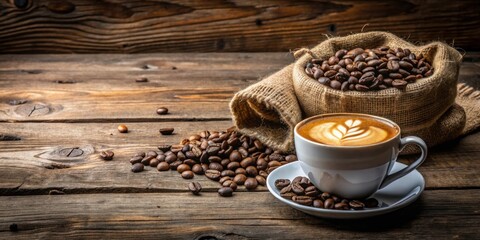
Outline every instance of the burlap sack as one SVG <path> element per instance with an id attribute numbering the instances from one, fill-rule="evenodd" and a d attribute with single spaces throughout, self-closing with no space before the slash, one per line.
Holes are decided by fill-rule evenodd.
<path id="1" fill-rule="evenodd" d="M 415 46 L 391 34 L 383 32 L 369 32 L 344 37 L 332 38 L 323 42 L 307 52 L 293 65 L 288 66 L 273 75 L 250 87 L 237 93 L 232 100 L 231 107 L 234 122 L 241 131 L 249 135 L 253 135 L 272 147 L 284 151 L 293 151 L 293 127 L 303 118 L 323 113 L 340 112 L 355 112 L 372 114 L 386 117 L 398 123 L 402 129 L 402 135 L 416 135 L 424 139 L 430 147 L 457 137 L 464 132 L 466 117 L 462 106 L 454 104 L 457 93 L 457 81 L 461 56 L 457 51 L 442 43 L 433 43 L 423 46 Z M 325 87 L 305 74 L 304 69 L 306 62 L 313 58 L 328 58 L 341 48 L 352 49 L 357 47 L 368 48 L 384 46 L 408 48 L 417 54 L 423 53 L 435 69 L 434 74 L 430 77 L 419 80 L 413 84 L 409 84 L 405 90 L 389 89 L 371 92 L 362 92 L 350 91 L 344 92 Z M 470 129 L 479 127 L 478 124 L 467 125 Z M 478 113 L 469 115 L 475 117 L 480 117 Z M 411 154 L 416 149 L 407 149 Z M 472 97 L 468 99 L 475 101 Z"/>

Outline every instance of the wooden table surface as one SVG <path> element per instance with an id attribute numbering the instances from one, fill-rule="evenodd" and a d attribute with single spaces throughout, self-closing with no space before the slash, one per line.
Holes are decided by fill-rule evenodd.
<path id="1" fill-rule="evenodd" d="M 140 173 L 131 173 L 128 160 L 136 151 L 153 149 L 162 143 L 173 144 L 192 133 L 204 130 L 224 130 L 232 125 L 228 102 L 235 92 L 257 81 L 261 77 L 273 72 L 292 61 L 287 53 L 211 53 L 206 54 L 90 55 L 0 55 L 0 238 L 30 239 L 35 238 L 64 238 L 209 239 L 243 239 L 371 238 L 462 238 L 471 239 L 480 237 L 480 177 L 480 135 L 478 131 L 455 142 L 432 149 L 426 161 L 419 169 L 426 181 L 426 189 L 419 200 L 402 210 L 383 216 L 361 220 L 331 220 L 312 217 L 289 207 L 276 200 L 263 186 L 250 193 L 241 188 L 230 198 L 220 198 L 216 191 L 218 185 L 202 176 L 194 177 L 205 187 L 201 196 L 193 196 L 186 188 L 188 182 L 175 172 L 159 172 L 151 167 Z M 460 80 L 480 87 L 480 63 L 468 61 L 462 64 Z M 115 160 L 106 162 L 99 159 L 98 152 L 109 148 L 115 152 Z M 162 127 L 175 127 L 175 136 L 161 136 L 157 130 Z M 122 123 L 127 124 L 130 130 L 129 134 L 120 134 L 115 128 Z M 169 107 L 171 114 L 158 116 L 155 111 L 160 106 Z M 137 77 L 147 77 L 150 82 L 142 83 L 134 82 Z M 25 104 L 11 105 L 11 100 L 27 100 Z"/>

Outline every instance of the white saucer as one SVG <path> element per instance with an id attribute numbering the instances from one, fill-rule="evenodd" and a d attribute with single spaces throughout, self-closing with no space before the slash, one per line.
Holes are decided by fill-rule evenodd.
<path id="1" fill-rule="evenodd" d="M 425 182 L 423 176 L 416 170 L 413 171 L 382 189 L 378 191 L 371 196 L 379 201 L 381 207 L 361 210 L 338 210 L 317 208 L 301 205 L 281 197 L 279 192 L 274 185 L 276 179 L 288 179 L 292 180 L 297 176 L 305 176 L 305 175 L 300 166 L 299 161 L 287 164 L 276 169 L 270 173 L 267 179 L 267 186 L 270 192 L 279 200 L 294 208 L 304 212 L 308 214 L 320 217 L 342 219 L 351 219 L 371 217 L 391 212 L 406 206 L 415 201 L 423 191 L 425 186 Z M 400 170 L 406 167 L 406 165 L 401 163 L 396 162 L 392 170 L 392 173 Z"/>

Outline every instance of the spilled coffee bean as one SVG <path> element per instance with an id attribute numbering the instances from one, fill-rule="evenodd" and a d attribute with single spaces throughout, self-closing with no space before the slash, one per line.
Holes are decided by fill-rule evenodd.
<path id="1" fill-rule="evenodd" d="M 344 49 L 338 50 L 335 55 L 324 59 L 312 59 L 306 65 L 305 70 L 306 74 L 318 81 L 321 84 L 333 89 L 344 91 L 364 91 L 381 90 L 393 87 L 401 90 L 405 89 L 408 84 L 413 83 L 418 79 L 431 76 L 433 73 L 434 69 L 421 52 L 417 55 L 408 49 L 396 48 L 392 48 L 386 46 L 373 49 L 366 49 L 358 48 L 348 51 Z"/>
<path id="2" fill-rule="evenodd" d="M 218 181 L 221 186 L 219 192 L 220 196 L 232 196 L 232 192 L 237 190 L 238 186 L 244 185 L 246 190 L 252 190 L 258 187 L 258 185 L 265 186 L 267 177 L 269 173 L 278 167 L 291 162 L 297 161 L 296 155 L 290 154 L 283 154 L 266 146 L 256 138 L 247 136 L 240 133 L 233 127 L 223 131 L 202 131 L 187 138 L 181 140 L 180 144 L 168 145 L 160 145 L 156 151 L 140 152 L 135 154 L 130 160 L 132 167 L 132 171 L 142 171 L 145 166 L 156 167 L 158 171 L 176 170 L 184 179 L 190 179 L 197 175 L 203 175 L 213 181 Z M 311 182 L 306 178 L 299 178 L 297 184 L 302 188 L 306 187 Z M 284 186 L 290 186 L 290 180 L 284 180 L 276 182 L 276 186 L 279 190 Z M 310 190 L 308 194 L 312 194 Z"/>
<path id="3" fill-rule="evenodd" d="M 198 182 L 190 182 L 188 185 L 188 189 L 195 195 L 197 195 L 201 192 L 202 188 L 200 183 Z"/>
<path id="4" fill-rule="evenodd" d="M 361 210 L 367 208 L 373 208 L 378 207 L 379 203 L 376 199 L 372 198 L 361 200 L 354 200 L 344 199 L 326 192 L 322 192 L 313 185 L 307 177 L 298 176 L 291 181 L 288 179 L 277 179 L 275 182 L 275 187 L 280 190 L 280 194 L 282 197 L 302 205 L 318 208 L 342 210 Z"/>
<path id="5" fill-rule="evenodd" d="M 168 113 L 168 108 L 165 107 L 161 107 L 157 109 L 156 112 L 158 115 L 164 115 Z"/>
<path id="6" fill-rule="evenodd" d="M 231 197 L 233 193 L 233 189 L 229 187 L 223 187 L 218 190 L 218 194 L 223 197 Z"/>
<path id="7" fill-rule="evenodd" d="M 100 153 L 100 157 L 104 160 L 108 161 L 112 160 L 114 156 L 114 152 L 109 150 L 105 151 L 103 151 Z"/>
<path id="8" fill-rule="evenodd" d="M 140 163 L 136 163 L 132 165 L 131 171 L 135 173 L 140 172 L 144 170 L 144 164 Z"/>
<path id="9" fill-rule="evenodd" d="M 158 131 L 163 135 L 170 135 L 174 132 L 174 128 L 162 128 Z"/>

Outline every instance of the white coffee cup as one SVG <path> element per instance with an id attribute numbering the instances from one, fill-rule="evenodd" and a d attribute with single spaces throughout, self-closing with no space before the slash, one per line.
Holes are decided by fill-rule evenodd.
<path id="1" fill-rule="evenodd" d="M 400 137 L 400 127 L 392 121 L 381 117 L 366 114 L 346 113 L 335 113 L 333 114 L 324 114 L 311 117 L 304 120 L 297 124 L 294 130 L 294 137 L 297 156 L 300 162 L 301 167 L 306 175 L 315 186 L 322 191 L 332 193 L 344 198 L 355 199 L 365 198 L 417 168 L 425 159 L 427 154 L 427 146 L 423 140 L 414 136 Z M 315 119 L 332 116 L 350 116 L 355 119 L 355 116 L 371 118 L 388 123 L 398 129 L 398 133 L 394 136 L 378 143 L 361 146 L 346 146 L 328 145 L 313 141 L 306 138 L 298 133 L 299 127 Z M 421 156 L 415 161 L 407 167 L 395 173 L 389 174 L 392 168 L 397 159 L 399 152 L 408 144 L 414 144 L 420 147 L 421 151 Z"/>

